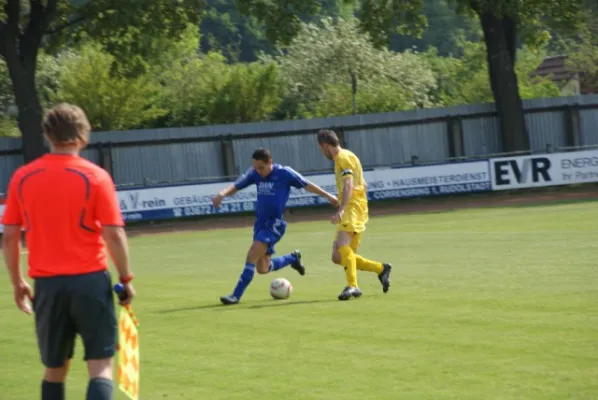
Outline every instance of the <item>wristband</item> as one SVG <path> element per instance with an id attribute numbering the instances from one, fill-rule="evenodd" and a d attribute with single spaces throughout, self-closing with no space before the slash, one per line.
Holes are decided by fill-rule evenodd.
<path id="1" fill-rule="evenodd" d="M 134 276 L 135 275 L 131 274 L 124 277 L 120 277 L 120 281 L 121 283 L 126 285 L 127 284 L 133 280 Z"/>

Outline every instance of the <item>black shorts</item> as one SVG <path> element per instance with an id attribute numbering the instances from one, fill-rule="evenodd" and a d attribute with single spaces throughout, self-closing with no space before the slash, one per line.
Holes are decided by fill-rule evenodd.
<path id="1" fill-rule="evenodd" d="M 63 366 L 65 362 L 73 357 L 76 334 L 80 334 L 85 351 L 84 360 L 111 358 L 115 354 L 117 341 L 117 325 L 111 279 L 107 271 L 81 275 L 40 278 L 35 280 L 33 304 L 38 345 L 43 364 L 49 368 L 58 368 Z"/>

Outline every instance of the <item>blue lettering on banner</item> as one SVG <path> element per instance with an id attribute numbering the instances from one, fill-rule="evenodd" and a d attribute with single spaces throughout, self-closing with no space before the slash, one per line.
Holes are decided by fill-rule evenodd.
<path id="1" fill-rule="evenodd" d="M 474 193 L 490 191 L 490 182 L 482 182 L 480 183 L 444 185 L 439 185 L 423 187 L 418 187 L 402 189 L 378 190 L 368 192 L 368 200 L 373 201 L 380 200 L 406 198 L 438 196 L 462 193 Z"/>
<path id="2" fill-rule="evenodd" d="M 261 195 L 271 195 L 272 188 L 270 183 L 262 182 L 259 187 L 251 186 L 224 201 L 217 210 L 212 204 L 212 196 L 230 184 L 226 183 L 168 186 L 119 191 L 118 195 L 123 216 L 129 222 L 192 217 L 221 214 L 248 213 L 255 212 L 255 203 L 258 191 Z M 363 173 L 368 187 L 367 197 L 369 201 L 418 197 L 440 196 L 461 193 L 477 193 L 491 190 L 490 174 L 488 161 L 469 162 L 368 171 Z M 328 205 L 328 200 L 301 189 L 292 188 L 287 205 L 288 208 Z M 336 186 L 333 173 L 309 176 L 309 180 L 331 193 L 336 193 Z"/>

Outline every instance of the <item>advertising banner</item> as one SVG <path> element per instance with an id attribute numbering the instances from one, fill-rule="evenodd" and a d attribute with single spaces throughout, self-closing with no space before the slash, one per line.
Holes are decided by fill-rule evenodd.
<path id="1" fill-rule="evenodd" d="M 118 194 L 121 208 L 126 221 L 139 221 L 176 218 L 216 214 L 225 214 L 255 211 L 256 187 L 251 186 L 231 197 L 224 200 L 220 209 L 215 210 L 210 200 L 217 192 L 231 184 L 231 182 L 222 183 L 169 186 L 128 190 L 120 190 Z M 416 197 L 424 197 L 446 195 L 458 193 L 470 193 L 490 191 L 491 187 L 487 161 L 480 161 L 426 166 L 376 170 L 363 172 L 368 185 L 368 198 L 372 201 Z M 288 204 L 288 208 L 326 204 L 326 200 L 303 190 L 292 189 Z M 337 194 L 333 174 L 320 174 L 306 177 L 311 181 L 332 193 Z"/>
<path id="2" fill-rule="evenodd" d="M 492 189 L 496 191 L 540 187 L 589 183 L 598 182 L 598 150 L 588 150 L 583 151 L 500 158 L 490 160 L 490 166 Z"/>

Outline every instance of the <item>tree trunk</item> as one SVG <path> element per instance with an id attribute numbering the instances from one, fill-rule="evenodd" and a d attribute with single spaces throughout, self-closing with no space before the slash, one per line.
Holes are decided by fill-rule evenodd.
<path id="1" fill-rule="evenodd" d="M 18 125 L 22 135 L 23 156 L 26 163 L 31 161 L 44 154 L 46 150 L 42 133 L 42 109 L 36 89 L 35 80 L 38 53 L 43 35 L 56 11 L 57 0 L 47 0 L 45 5 L 40 1 L 29 1 L 29 21 L 25 29 L 21 26 L 21 2 L 14 0 L 5 1 L 6 22 L 0 23 L 0 55 L 5 59 L 11 80 L 15 100 L 18 110 Z"/>
<path id="2" fill-rule="evenodd" d="M 351 79 L 352 95 L 352 113 L 354 116 L 357 112 L 356 100 L 357 86 L 357 77 L 355 72 L 351 71 L 350 74 Z"/>
<path id="3" fill-rule="evenodd" d="M 530 148 L 529 137 L 526 127 L 522 102 L 519 94 L 517 77 L 514 69 L 515 59 L 515 45 L 516 33 L 514 20 L 507 18 L 498 18 L 492 12 L 486 11 L 479 14 L 487 50 L 487 60 L 491 86 L 499 119 L 503 151 L 508 152 L 521 151 L 528 152 Z"/>
<path id="4" fill-rule="evenodd" d="M 32 161 L 47 152 L 44 141 L 42 131 L 42 124 L 43 114 L 41 105 L 37 94 L 35 82 L 35 66 L 23 66 L 19 65 L 15 66 L 8 65 L 11 74 L 13 89 L 18 110 L 18 115 L 17 119 L 19 128 L 22 134 L 22 145 L 23 155 L 25 163 Z M 14 78 L 12 69 L 16 70 L 14 73 Z"/>

